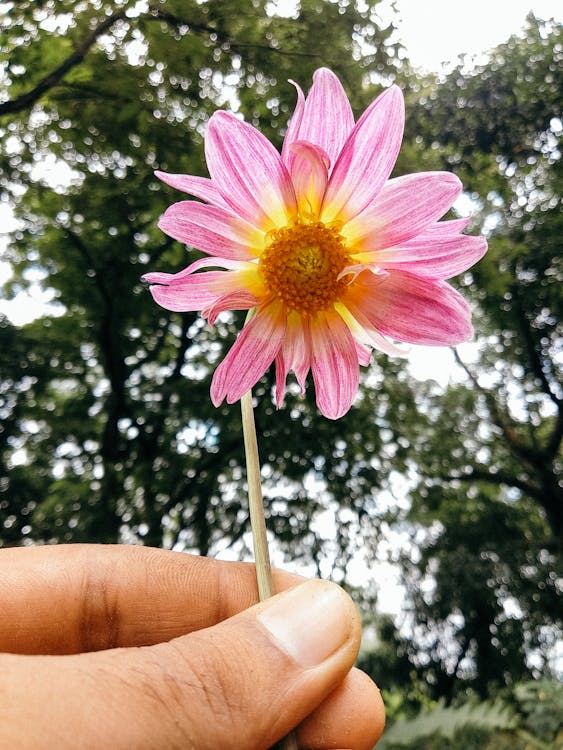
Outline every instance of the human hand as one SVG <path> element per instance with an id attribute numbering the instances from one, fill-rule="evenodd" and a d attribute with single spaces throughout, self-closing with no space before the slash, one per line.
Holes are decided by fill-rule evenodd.
<path id="1" fill-rule="evenodd" d="M 360 642 L 359 618 L 352 602 L 337 585 L 317 580 L 310 581 L 275 570 L 275 589 L 284 592 L 258 606 L 253 566 L 134 546 L 64 545 L 0 550 L 0 653 L 0 673 L 0 748 L 58 750 L 70 748 L 126 750 L 265 750 L 296 726 L 299 748 L 369 750 L 383 731 L 384 715 L 379 691 L 365 674 L 352 667 Z"/>

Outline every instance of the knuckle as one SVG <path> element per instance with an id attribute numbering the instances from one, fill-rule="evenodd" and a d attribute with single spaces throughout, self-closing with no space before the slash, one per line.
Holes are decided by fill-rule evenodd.
<path id="1" fill-rule="evenodd" d="M 96 574 L 96 570 L 90 570 L 85 567 L 79 593 L 79 604 L 77 614 L 77 628 L 79 647 L 82 652 L 89 652 L 112 648 L 118 646 L 121 623 L 120 611 L 116 587 L 109 583 L 107 579 Z"/>

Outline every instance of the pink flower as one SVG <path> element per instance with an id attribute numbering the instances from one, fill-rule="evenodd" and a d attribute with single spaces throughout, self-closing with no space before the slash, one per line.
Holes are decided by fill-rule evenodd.
<path id="1" fill-rule="evenodd" d="M 404 108 L 402 93 L 396 85 L 383 92 L 355 123 L 345 91 L 332 71 L 322 68 L 315 72 L 313 85 L 306 99 L 298 85 L 296 108 L 285 136 L 281 156 L 260 132 L 231 113 L 219 110 L 209 120 L 204 148 L 211 179 L 156 172 L 163 181 L 204 201 L 183 201 L 168 207 L 158 226 L 170 236 L 207 254 L 177 274 L 150 273 L 145 276 L 155 300 L 169 311 L 200 311 L 212 324 L 222 311 L 254 309 L 253 315 L 214 374 L 210 391 L 213 404 L 233 403 L 249 390 L 276 360 L 276 405 L 283 403 L 287 374 L 293 371 L 303 391 L 308 371 L 312 371 L 318 407 L 325 416 L 335 420 L 349 410 L 359 385 L 359 365 L 368 365 L 372 348 L 394 355 L 401 352 L 390 340 L 427 345 L 452 345 L 468 339 L 472 333 L 470 310 L 461 295 L 445 281 L 473 265 L 487 251 L 484 238 L 461 235 L 469 220 L 438 221 L 450 208 L 463 187 L 457 177 L 447 172 L 425 172 L 389 179 L 403 136 Z"/>

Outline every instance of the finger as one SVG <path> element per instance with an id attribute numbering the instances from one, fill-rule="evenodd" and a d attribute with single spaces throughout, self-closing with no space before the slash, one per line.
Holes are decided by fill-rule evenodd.
<path id="1" fill-rule="evenodd" d="M 371 750 L 382 735 L 385 723 L 385 713 L 380 691 L 372 680 L 363 672 L 354 668 L 348 674 L 343 681 L 304 721 L 297 730 L 299 746 L 302 750 L 325 750 L 329 748 L 347 748 L 355 750 Z"/>
<path id="2" fill-rule="evenodd" d="M 7 746 L 14 736 L 21 738 L 18 747 L 111 747 L 115 750 L 190 748 L 197 750 L 264 750 L 270 747 L 325 700 L 350 670 L 359 648 L 361 634 L 358 614 L 346 593 L 334 584 L 314 579 L 285 592 L 206 630 L 198 631 L 168 643 L 140 649 L 123 649 L 71 656 L 31 657 L 5 655 L 2 659 L 3 684 L 11 686 L 1 702 L 4 720 L 0 726 L 0 746 Z"/>
<path id="3" fill-rule="evenodd" d="M 70 654 L 123 646 L 149 645 L 168 640 L 192 631 L 211 626 L 252 605 L 258 600 L 254 566 L 246 563 L 228 563 L 190 555 L 146 547 L 121 545 L 58 545 L 0 550 L 0 651 L 30 654 Z M 277 592 L 301 582 L 304 578 L 274 570 L 274 582 Z"/>

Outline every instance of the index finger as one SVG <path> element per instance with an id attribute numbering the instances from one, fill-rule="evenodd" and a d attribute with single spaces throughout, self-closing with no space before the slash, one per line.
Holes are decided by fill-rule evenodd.
<path id="1" fill-rule="evenodd" d="M 247 563 L 227 562 L 159 549 L 124 545 L 56 545 L 0 550 L 0 651 L 24 654 L 72 654 L 117 647 L 152 645 L 213 625 L 249 607 L 258 601 L 254 566 Z M 301 577 L 280 571 L 273 571 L 276 590 L 280 591 L 303 581 Z"/>

